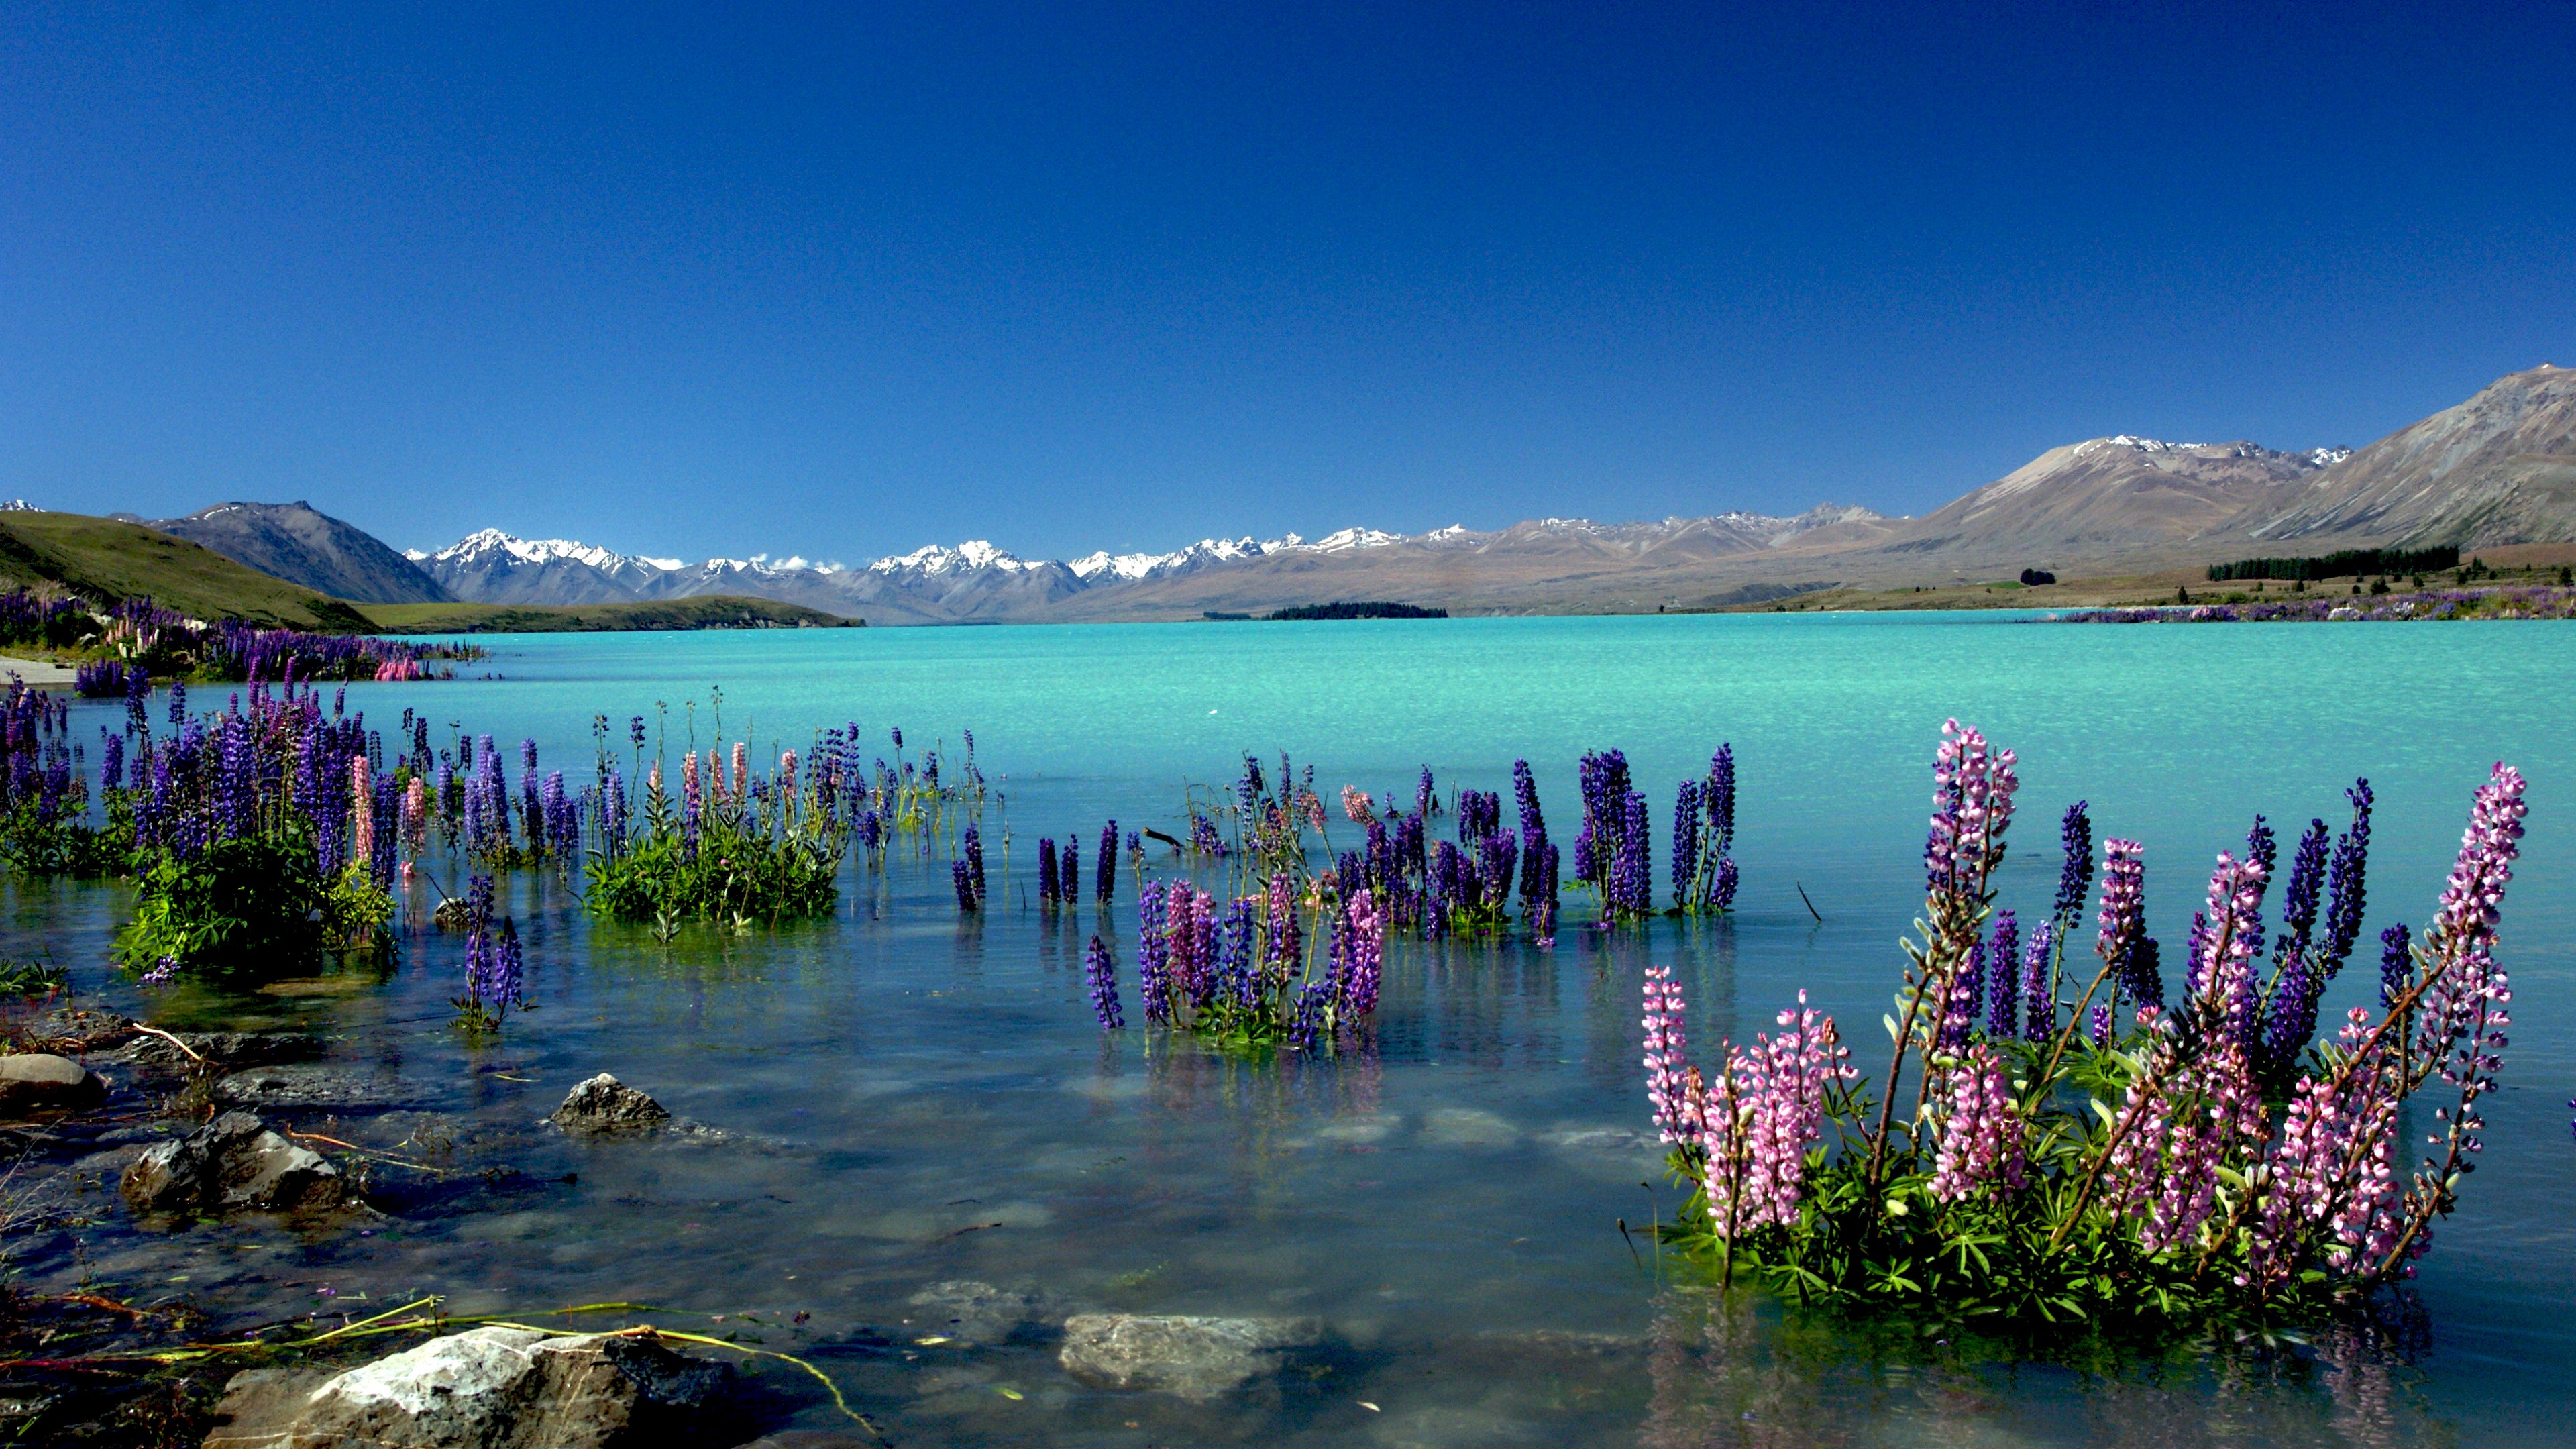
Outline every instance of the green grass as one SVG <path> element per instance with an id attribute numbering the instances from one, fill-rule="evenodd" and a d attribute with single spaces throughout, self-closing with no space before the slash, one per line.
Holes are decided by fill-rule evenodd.
<path id="1" fill-rule="evenodd" d="M 332 633 L 370 629 L 369 620 L 350 604 L 264 574 L 192 543 L 132 523 L 61 512 L 13 512 L 0 515 L 0 582 L 31 587 L 50 582 L 98 602 L 146 596 L 163 606 L 200 619 L 235 618 L 254 623 Z"/>
<path id="2" fill-rule="evenodd" d="M 363 605 L 371 630 L 391 634 L 438 634 L 809 627 L 856 627 L 864 622 L 776 601 L 720 595 L 631 604 L 549 606 L 451 603 Z"/>

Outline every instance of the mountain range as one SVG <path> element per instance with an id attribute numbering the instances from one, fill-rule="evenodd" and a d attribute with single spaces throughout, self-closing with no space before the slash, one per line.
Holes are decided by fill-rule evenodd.
<path id="1" fill-rule="evenodd" d="M 1833 585 L 1884 587 L 2010 577 L 2023 567 L 2097 574 L 2176 568 L 2254 553 L 2306 553 L 2361 546 L 2453 543 L 2464 548 L 2576 540 L 2576 372 L 2545 365 L 2501 378 L 2468 400 L 2358 450 L 2275 451 L 2249 442 L 2174 443 L 2121 434 L 2062 446 L 1918 519 L 1828 503 L 1789 518 L 1737 512 L 1629 524 L 1546 517 L 1487 532 L 1456 525 L 1410 536 L 1354 527 L 1319 537 L 1205 539 L 1173 552 L 1030 560 L 983 541 L 932 547 L 855 566 L 763 557 L 686 562 L 485 529 L 442 549 L 398 554 L 360 530 L 301 505 L 228 504 L 153 525 L 287 580 L 355 601 L 565 605 L 645 602 L 721 594 L 770 599 L 879 623 L 1003 622 L 1189 618 L 1338 600 L 1385 599 L 1472 613 L 1613 611 L 1760 601 Z"/>

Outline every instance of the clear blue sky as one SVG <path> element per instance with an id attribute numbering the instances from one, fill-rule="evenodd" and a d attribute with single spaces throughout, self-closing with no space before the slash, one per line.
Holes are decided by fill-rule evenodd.
<path id="1" fill-rule="evenodd" d="M 74 2 L 0 10 L 0 492 L 70 509 L 168 515 L 229 498 L 308 499 L 401 545 L 437 546 L 481 525 L 687 557 L 795 552 L 850 561 L 976 535 L 1033 556 L 1173 545 L 1208 534 L 1804 508 L 1824 498 L 1919 513 L 2059 442 L 2114 432 L 2295 447 L 2368 441 L 2520 367 L 2576 361 L 2576 8 L 2565 4 L 2374 6 L 1284 7 L 323 6 Z"/>

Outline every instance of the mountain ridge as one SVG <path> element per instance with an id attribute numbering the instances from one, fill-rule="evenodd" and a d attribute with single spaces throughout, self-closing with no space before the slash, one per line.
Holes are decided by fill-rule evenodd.
<path id="1" fill-rule="evenodd" d="M 480 530 L 444 548 L 400 556 L 444 595 L 473 604 L 568 606 L 652 603 L 720 595 L 752 597 L 885 624 L 1173 619 L 1361 598 L 1433 606 L 1461 613 L 1612 611 L 1751 600 L 1842 585 L 1868 588 L 2014 577 L 2021 568 L 2102 572 L 2183 567 L 2258 554 L 2442 541 L 2467 548 L 2576 539 L 2576 373 L 2546 365 L 2499 378 L 2470 398 L 2362 447 L 2278 451 L 2247 441 L 2179 443 L 2124 432 L 2061 445 L 1915 519 L 1830 502 L 1788 517 L 1738 510 L 1622 523 L 1550 515 L 1483 531 L 1458 524 L 1409 535 L 1352 525 L 1318 537 L 1208 537 L 1174 550 L 1030 559 L 983 539 L 927 546 L 856 565 L 763 555 L 695 561 L 624 554 L 593 544 Z M 231 504 L 191 517 L 200 520 L 264 508 L 284 515 L 305 506 Z"/>

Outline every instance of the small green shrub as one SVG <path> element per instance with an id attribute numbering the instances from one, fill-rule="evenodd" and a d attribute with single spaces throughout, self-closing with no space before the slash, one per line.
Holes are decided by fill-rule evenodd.
<path id="1" fill-rule="evenodd" d="M 586 903 L 593 912 L 621 920 L 696 919 L 731 921 L 829 913 L 836 901 L 841 842 L 835 835 L 797 830 L 780 837 L 740 831 L 723 820 L 711 820 L 701 830 L 693 852 L 676 831 L 643 833 L 624 853 L 610 859 L 594 858 L 589 865 Z"/>
<path id="2" fill-rule="evenodd" d="M 277 976 L 310 969 L 325 951 L 391 951 L 392 899 L 355 863 L 327 880 L 318 868 L 312 844 L 298 834 L 222 839 L 188 860 L 160 852 L 141 876 L 135 918 L 117 937 L 112 954 L 128 970 L 165 976 L 174 972 Z"/>

